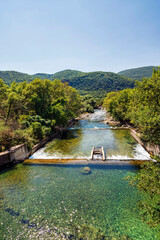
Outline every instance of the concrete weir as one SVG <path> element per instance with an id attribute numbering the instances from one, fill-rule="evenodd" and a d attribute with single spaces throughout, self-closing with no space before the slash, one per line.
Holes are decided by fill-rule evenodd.
<path id="1" fill-rule="evenodd" d="M 106 161 L 102 160 L 96 160 L 92 161 L 91 159 L 87 159 L 83 158 L 85 159 L 28 159 L 23 162 L 23 164 L 28 165 L 92 165 L 96 164 L 105 165 L 129 165 L 127 164 L 136 165 L 140 165 L 145 162 L 148 161 L 153 161 L 150 159 L 151 160 L 147 160 L 129 159 L 125 160 L 125 159 L 120 160 L 108 159 Z"/>

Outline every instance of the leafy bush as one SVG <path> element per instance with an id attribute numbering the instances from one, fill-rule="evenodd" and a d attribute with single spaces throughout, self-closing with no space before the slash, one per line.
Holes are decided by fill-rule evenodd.
<path id="1" fill-rule="evenodd" d="M 31 149 L 36 141 L 34 140 L 34 136 L 32 136 L 32 134 L 31 129 L 19 130 L 21 129 L 17 130 L 14 133 L 14 137 L 12 143 L 12 145 L 17 145 L 21 143 L 25 143 L 27 145 L 28 149 L 28 150 L 32 150 Z"/>
<path id="2" fill-rule="evenodd" d="M 43 133 L 42 126 L 40 122 L 33 122 L 31 125 L 32 129 L 32 133 L 33 135 L 36 139 L 41 140 L 43 137 Z"/>
<path id="3" fill-rule="evenodd" d="M 152 227 L 153 227 L 158 225 L 160 229 L 160 221 L 159 223 L 160 215 L 160 163 L 148 162 L 142 165 L 140 170 L 138 174 L 136 176 L 128 177 L 129 182 L 133 185 L 133 184 L 137 186 L 139 190 L 143 192 L 145 197 L 144 199 L 140 201 L 138 205 L 139 207 L 142 218 Z"/>
<path id="4" fill-rule="evenodd" d="M 52 130 L 51 127 L 49 127 L 43 126 L 42 128 L 43 134 L 44 136 L 48 136 L 52 134 Z"/>

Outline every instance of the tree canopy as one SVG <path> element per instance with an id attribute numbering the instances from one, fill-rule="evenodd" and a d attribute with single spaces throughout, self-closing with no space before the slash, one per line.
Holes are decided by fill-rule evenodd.
<path id="1" fill-rule="evenodd" d="M 135 89 L 127 89 L 117 92 L 113 92 L 108 94 L 104 101 L 104 105 L 114 118 L 121 121 L 128 121 L 136 127 L 142 132 L 142 136 L 145 141 L 151 142 L 156 144 L 160 144 L 160 68 L 156 69 L 158 70 L 154 69 L 153 74 L 151 78 L 144 78 L 142 82 L 137 81 Z"/>
<path id="2" fill-rule="evenodd" d="M 81 103 L 81 97 L 74 88 L 70 87 L 67 83 L 63 83 L 59 80 L 52 81 L 46 79 L 42 80 L 38 78 L 29 83 L 25 82 L 19 83 L 12 82 L 11 86 L 9 87 L 0 79 L 0 121 L 1 129 L 0 134 L 1 150 L 5 149 L 12 145 L 16 144 L 20 142 L 30 142 L 34 143 L 39 140 L 53 132 L 55 126 L 64 127 L 66 126 L 69 119 L 73 118 L 78 115 L 79 115 L 82 104 Z"/>

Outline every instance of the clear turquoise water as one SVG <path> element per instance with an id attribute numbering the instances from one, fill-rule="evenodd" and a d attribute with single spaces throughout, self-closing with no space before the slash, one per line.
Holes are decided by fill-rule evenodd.
<path id="1" fill-rule="evenodd" d="M 43 154 L 40 149 L 40 155 L 45 156 L 44 153 L 48 154 L 52 158 L 60 157 L 61 158 L 75 158 L 84 157 L 89 158 L 91 154 L 91 151 L 94 146 L 99 147 L 103 146 L 108 158 L 115 158 L 112 156 L 120 156 L 123 158 L 134 158 L 134 151 L 136 152 L 137 143 L 131 136 L 129 130 L 110 130 L 112 129 L 104 130 L 99 129 L 97 130 L 91 130 L 88 129 L 84 130 L 79 130 L 69 131 L 59 139 L 55 139 L 45 146 Z M 37 152 L 34 156 L 35 156 L 39 153 Z"/>
<path id="2" fill-rule="evenodd" d="M 30 157 L 34 159 L 61 158 L 90 158 L 92 147 L 103 147 L 108 159 L 128 159 L 132 158 L 137 159 L 146 159 L 150 158 L 149 154 L 139 145 L 131 135 L 129 130 L 116 130 L 112 128 L 108 125 L 102 122 L 105 118 L 105 111 L 100 110 L 96 110 L 94 114 L 92 114 L 88 120 L 82 120 L 78 121 L 75 125 L 71 127 L 69 131 L 60 138 L 55 139 L 47 144 L 46 146 L 35 153 Z"/>
<path id="3" fill-rule="evenodd" d="M 111 239 L 131 239 L 144 240 L 159 239 L 159 234 L 156 229 L 152 229 L 140 219 L 137 203 L 143 196 L 138 192 L 136 188 L 130 187 L 128 182 L 123 179 L 130 174 L 135 174 L 139 170 L 134 166 L 108 166 L 94 165 L 90 166 L 92 171 L 91 175 L 83 175 L 81 172 L 84 166 L 58 166 L 54 165 L 46 166 L 34 166 L 18 165 L 7 171 L 1 172 L 0 179 L 0 235 L 0 239 L 58 239 Z"/>
<path id="4" fill-rule="evenodd" d="M 112 166 L 92 165 L 90 166 L 92 173 L 88 175 L 81 174 L 84 166 L 72 165 L 25 165 L 21 164 L 0 173 L 0 240 L 11 240 L 46 239 L 44 240 L 53 239 L 105 240 L 129 239 L 144 240 L 155 240 L 159 239 L 159 233 L 157 229 L 151 229 L 146 223 L 142 222 L 137 205 L 138 201 L 143 198 L 142 194 L 135 188 L 131 187 L 124 178 L 130 174 L 136 174 L 138 170 L 137 167 L 129 165 L 116 165 Z M 88 120 L 83 120 L 76 124 L 63 138 L 52 141 L 44 148 L 40 150 L 38 154 L 39 158 L 43 158 L 46 151 L 51 153 L 51 157 L 55 154 L 71 155 L 72 157 L 76 153 L 80 156 L 90 153 L 90 147 L 103 144 L 105 150 L 109 149 L 114 154 L 125 155 L 129 156 L 133 154 L 133 150 L 137 143 L 133 140 L 128 131 L 119 130 L 113 131 L 106 125 L 100 121 L 106 116 L 104 112 L 99 111 Z M 93 127 L 99 130 L 92 131 Z M 104 131 L 100 128 L 108 128 Z"/>

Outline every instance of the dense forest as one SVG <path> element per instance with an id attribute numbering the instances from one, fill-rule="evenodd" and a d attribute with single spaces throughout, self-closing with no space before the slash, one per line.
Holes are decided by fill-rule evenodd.
<path id="1" fill-rule="evenodd" d="M 45 137 L 50 135 L 55 131 L 56 127 L 66 127 L 69 119 L 73 118 L 84 112 L 93 112 L 95 107 L 100 106 L 104 95 L 107 97 L 104 100 L 103 105 L 116 120 L 129 123 L 137 129 L 144 141 L 156 144 L 160 144 L 160 68 L 156 68 L 150 78 L 143 78 L 143 80 L 135 83 L 135 81 L 119 75 L 118 74 L 101 72 L 85 73 L 69 70 L 60 72 L 59 76 L 62 80 L 53 80 L 53 74 L 41 74 L 33 75 L 23 74 L 16 72 L 0 72 L 0 76 L 6 81 L 0 80 L 0 151 L 4 151 L 14 145 L 21 143 L 27 143 L 28 149 Z M 159 225 L 160 211 L 159 207 L 160 205 L 160 168 L 158 164 L 151 162 L 144 164 L 136 177 L 130 177 L 129 182 L 136 185 L 147 197 L 139 203 L 143 219 L 152 227 Z M 52 80 L 44 79 L 44 77 L 50 78 Z M 80 96 L 77 90 L 84 96 Z M 38 76 L 42 78 L 33 79 Z"/>
<path id="2" fill-rule="evenodd" d="M 140 83 L 140 81 L 136 83 L 136 87 L 133 89 L 127 89 L 120 91 L 114 92 L 110 92 L 104 100 L 104 105 L 106 108 L 115 119 L 122 121 L 127 121 L 134 125 L 137 129 L 142 135 L 143 140 L 156 144 L 160 144 L 160 68 L 153 71 L 153 74 L 151 78 L 144 78 Z"/>
<path id="3" fill-rule="evenodd" d="M 156 144 L 160 144 L 160 68 L 154 70 L 151 78 L 144 78 L 141 83 L 137 81 L 135 89 L 127 89 L 117 92 L 110 92 L 104 100 L 104 106 L 110 113 L 114 118 L 122 122 L 126 122 L 126 121 L 136 127 L 137 131 L 141 132 L 141 136 L 144 141 L 149 142 Z M 131 176 L 128 178 L 129 182 L 137 187 L 144 195 L 144 199 L 139 202 L 139 206 L 140 212 L 144 221 L 145 221 L 152 227 L 158 226 L 160 229 L 160 221 L 159 223 L 160 215 L 160 162 L 159 157 L 155 157 L 158 163 L 152 162 L 148 162 L 143 164 L 139 173 L 135 176 Z"/>
<path id="4" fill-rule="evenodd" d="M 80 110 L 82 106 L 81 101 L 81 97 L 74 88 L 70 87 L 67 83 L 63 83 L 59 80 L 52 81 L 48 80 L 36 79 L 29 83 L 26 82 L 18 83 L 13 82 L 10 87 L 3 82 L 3 80 L 0 80 L 0 145 L 0 151 L 5 150 L 14 145 L 21 143 L 27 143 L 28 147 L 32 147 L 38 141 L 54 132 L 55 126 L 65 127 L 69 119 L 71 119 L 80 114 Z"/>
<path id="5" fill-rule="evenodd" d="M 114 73 L 106 72 L 98 72 L 84 73 L 79 71 L 71 70 L 66 70 L 53 74 L 45 74 L 41 73 L 33 75 L 30 75 L 17 72 L 13 71 L 0 71 L 0 77 L 5 83 L 9 85 L 14 81 L 19 83 L 25 81 L 29 82 L 33 81 L 37 77 L 44 80 L 44 79 L 48 79 L 52 81 L 56 79 L 60 79 L 64 82 L 68 82 L 70 86 L 74 87 L 78 90 L 80 94 L 84 95 L 89 94 L 95 97 L 101 97 L 101 98 L 106 96 L 106 92 L 121 90 L 127 88 L 133 88 L 136 80 L 132 80 Z"/>
<path id="6" fill-rule="evenodd" d="M 94 96 L 97 97 L 105 97 L 107 92 L 116 91 L 121 90 L 127 88 L 133 88 L 135 84 L 135 81 L 111 72 L 92 72 L 82 76 L 64 80 L 62 81 L 66 81 L 70 84 L 69 85 L 75 88 L 80 91 L 81 94 L 84 94 L 89 93 Z"/>
<path id="7" fill-rule="evenodd" d="M 56 79 L 64 80 L 65 78 L 65 81 L 70 80 L 73 78 L 73 81 L 75 81 L 75 78 L 78 78 L 86 75 L 86 78 L 88 74 L 92 74 L 92 77 L 94 77 L 94 73 L 95 73 L 95 77 L 97 80 L 97 73 L 102 73 L 107 74 L 107 72 L 97 72 L 87 73 L 75 70 L 72 70 L 68 69 L 66 70 L 60 71 L 53 74 L 42 73 L 38 73 L 31 75 L 28 74 L 15 71 L 0 71 L 0 77 L 6 84 L 10 85 L 13 81 L 17 82 L 21 82 L 25 81 L 29 82 L 35 79 L 35 78 L 39 78 L 43 80 L 46 79 L 52 80 L 52 81 Z M 136 80 L 141 80 L 145 77 L 149 78 L 152 76 L 153 68 L 157 68 L 153 66 L 149 66 L 147 67 L 143 67 L 130 69 L 122 71 L 119 72 L 118 75 L 124 76 L 124 77 Z M 91 78 L 91 75 L 88 77 Z"/>
<path id="8" fill-rule="evenodd" d="M 2 77 L 6 81 L 0 80 L 0 126 L 1 130 L 0 133 L 1 151 L 5 150 L 14 145 L 24 142 L 30 147 L 43 138 L 51 134 L 54 130 L 54 126 L 65 126 L 68 120 L 83 112 L 93 112 L 95 107 L 102 105 L 102 97 L 107 94 L 105 93 L 113 90 L 117 91 L 129 87 L 133 88 L 135 82 L 119 75 L 112 73 L 97 72 L 85 74 L 78 71 L 67 70 L 61 72 L 56 76 L 63 77 L 69 76 L 62 82 L 59 80 L 50 80 L 38 78 L 34 79 L 35 75 L 33 76 L 16 72 L 9 71 L 5 72 L 0 72 Z M 52 78 L 52 75 L 48 75 L 38 74 L 38 76 Z M 80 96 L 75 88 L 79 89 L 84 96 Z"/>
<path id="9" fill-rule="evenodd" d="M 122 71 L 121 71 L 117 73 L 123 76 L 137 80 L 140 80 L 141 81 L 144 77 L 149 78 L 152 76 L 153 69 L 157 67 L 153 66 L 146 66 L 148 67 L 144 67 L 129 69 Z"/>
<path id="10" fill-rule="evenodd" d="M 22 73 L 15 71 L 0 71 L 0 79 L 3 79 L 4 83 L 7 83 L 5 84 L 9 85 L 13 82 L 19 83 L 22 82 L 26 81 L 29 82 L 35 79 L 36 78 L 32 75 L 26 74 L 27 73 Z"/>
<path id="11" fill-rule="evenodd" d="M 4 82 L 9 85 L 13 82 L 18 82 L 16 83 L 27 81 L 28 83 L 37 78 L 39 78 L 43 80 L 48 79 L 54 81 L 56 79 L 62 80 L 65 79 L 69 79 L 73 77 L 77 77 L 81 76 L 86 73 L 84 73 L 79 71 L 73 70 L 68 70 L 61 71 L 54 74 L 41 73 L 37 73 L 33 75 L 30 75 L 28 74 L 15 71 L 0 71 L 0 79 L 3 79 Z"/>
<path id="12" fill-rule="evenodd" d="M 33 75 L 34 77 L 38 77 L 42 79 L 46 79 L 53 80 L 57 79 L 61 80 L 65 79 L 69 79 L 73 77 L 78 77 L 84 75 L 85 73 L 80 71 L 67 69 L 68 70 L 65 70 L 52 74 L 38 73 Z"/>

